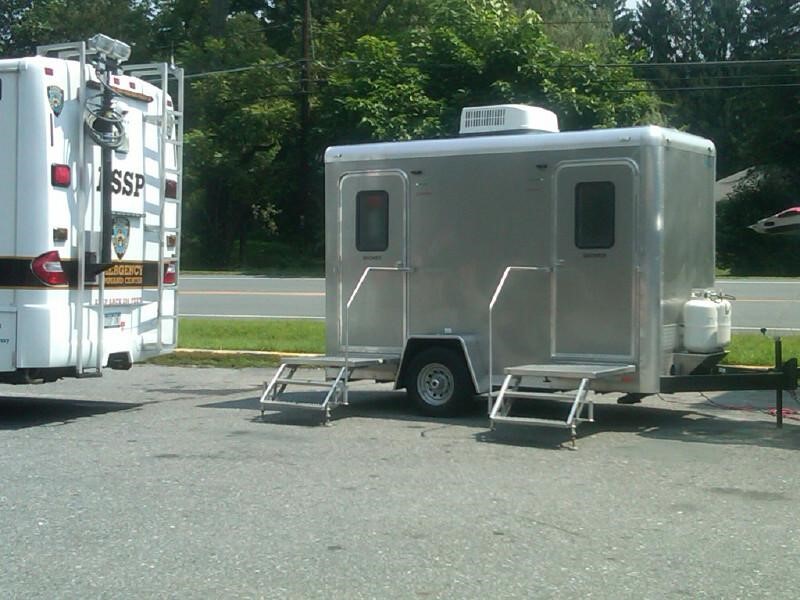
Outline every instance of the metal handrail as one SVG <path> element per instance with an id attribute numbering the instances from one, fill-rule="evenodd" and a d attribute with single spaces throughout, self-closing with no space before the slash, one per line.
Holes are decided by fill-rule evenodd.
<path id="1" fill-rule="evenodd" d="M 345 306 L 344 339 L 344 367 L 345 371 L 344 378 L 344 384 L 343 403 L 347 405 L 347 393 L 349 374 L 349 315 L 351 306 L 353 302 L 360 290 L 369 273 L 374 271 L 395 272 L 400 272 L 407 273 L 413 270 L 409 267 L 389 267 L 371 266 L 364 269 L 358 281 Z"/>
<path id="2" fill-rule="evenodd" d="M 489 357 L 488 361 L 489 369 L 488 394 L 488 411 L 492 411 L 493 387 L 493 314 L 494 308 L 504 287 L 509 274 L 513 271 L 529 271 L 553 273 L 553 267 L 531 266 L 508 266 L 504 271 L 489 304 Z"/>

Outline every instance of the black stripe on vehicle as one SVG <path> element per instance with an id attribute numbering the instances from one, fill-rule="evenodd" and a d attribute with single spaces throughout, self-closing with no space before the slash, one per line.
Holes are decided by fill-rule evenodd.
<path id="1" fill-rule="evenodd" d="M 105 288 L 128 288 L 157 287 L 161 276 L 161 271 L 159 262 L 116 262 L 106 272 Z M 40 281 L 33 273 L 31 269 L 32 258 L 22 258 L 0 257 L 0 288 L 53 289 L 66 289 L 66 286 L 49 286 Z M 62 265 L 69 278 L 70 283 L 69 288 L 73 289 L 77 288 L 77 281 L 78 263 L 74 260 L 63 260 Z M 86 281 L 86 287 L 95 287 L 99 284 L 94 279 Z"/>
<path id="2" fill-rule="evenodd" d="M 18 258 L 0 257 L 0 287 L 6 288 L 11 287 L 15 288 L 19 287 L 30 288 L 43 288 L 48 287 L 37 278 L 33 273 L 31 269 L 31 264 L 32 258 Z"/>

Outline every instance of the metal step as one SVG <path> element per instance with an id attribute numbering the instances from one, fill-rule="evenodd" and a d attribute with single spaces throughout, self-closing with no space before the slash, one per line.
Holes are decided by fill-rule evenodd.
<path id="1" fill-rule="evenodd" d="M 341 368 L 345 366 L 345 361 L 344 357 L 338 356 L 286 356 L 281 358 L 281 362 L 288 367 L 335 368 Z M 347 359 L 346 363 L 349 368 L 360 368 L 387 364 L 394 360 L 399 361 L 399 356 L 393 355 L 382 357 L 351 357 Z"/>
<path id="2" fill-rule="evenodd" d="M 291 378 L 279 378 L 275 380 L 275 384 L 288 385 L 299 385 L 329 389 L 333 386 L 333 383 L 325 381 L 308 379 L 298 379 L 293 377 Z"/>
<path id="3" fill-rule="evenodd" d="M 145 231 L 151 233 L 160 233 L 158 232 L 167 233 L 179 233 L 181 228 L 169 227 L 161 227 L 158 225 L 145 225 L 144 228 Z"/>
<path id="4" fill-rule="evenodd" d="M 497 415 L 492 420 L 493 423 L 509 424 L 528 426 L 540 426 L 567 429 L 571 428 L 571 425 L 567 424 L 566 421 L 533 417 L 498 416 Z"/>
<path id="5" fill-rule="evenodd" d="M 511 398 L 515 398 L 537 400 L 569 400 L 571 401 L 575 399 L 575 393 L 562 393 L 534 392 L 518 390 L 507 390 L 504 397 Z"/>
<path id="6" fill-rule="evenodd" d="M 593 400 L 590 394 L 591 377 L 581 377 L 574 393 L 530 391 L 518 389 L 523 377 L 530 375 L 534 372 L 539 377 L 545 369 L 540 366 L 523 365 L 506 369 L 506 376 L 488 417 L 493 428 L 497 423 L 506 424 L 563 428 L 570 430 L 573 448 L 575 444 L 577 425 L 582 422 L 593 422 L 594 418 Z M 570 400 L 569 412 L 564 419 L 558 419 L 509 415 L 516 399 Z M 545 365 L 548 372 L 566 372 L 572 369 L 563 369 L 564 365 Z M 593 373 L 596 371 L 587 369 L 585 364 L 574 371 L 580 374 Z M 576 376 L 566 378 L 577 382 Z"/>
<path id="7" fill-rule="evenodd" d="M 329 422 L 331 409 L 337 406 L 348 404 L 348 382 L 357 376 L 359 370 L 388 364 L 392 361 L 399 361 L 399 355 L 364 357 L 322 356 L 295 356 L 283 357 L 280 366 L 270 381 L 265 383 L 263 392 L 259 400 L 263 417 L 264 411 L 283 407 L 292 408 L 305 408 L 323 411 L 325 424 Z M 300 368 L 334 369 L 338 371 L 336 377 L 325 380 L 294 377 Z M 292 390 L 292 394 L 287 392 L 288 387 L 293 385 L 310 387 L 324 390 L 319 392 L 304 390 Z"/>
<path id="8" fill-rule="evenodd" d="M 325 396 L 319 393 L 320 401 L 316 403 L 305 401 L 293 401 L 288 399 L 276 400 L 267 402 L 262 405 L 262 410 L 269 410 L 272 408 L 294 408 L 307 410 L 324 411 L 328 409 L 328 407 L 325 402 Z"/>
<path id="9" fill-rule="evenodd" d="M 548 377 L 572 379 L 594 379 L 610 377 L 622 374 L 635 373 L 636 365 L 617 363 L 547 363 L 545 364 L 531 364 L 508 367 L 504 370 L 506 374 L 521 377 Z"/>

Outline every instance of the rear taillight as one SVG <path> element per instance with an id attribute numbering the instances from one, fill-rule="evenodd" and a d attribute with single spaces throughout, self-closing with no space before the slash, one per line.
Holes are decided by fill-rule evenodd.
<path id="1" fill-rule="evenodd" d="M 177 198 L 177 181 L 168 179 L 165 183 L 165 197 L 174 199 Z"/>
<path id="2" fill-rule="evenodd" d="M 71 171 L 69 165 L 59 164 L 51 164 L 51 184 L 56 187 L 69 187 L 71 183 Z"/>
<path id="3" fill-rule="evenodd" d="M 38 279 L 47 285 L 55 286 L 58 285 L 67 285 L 68 281 L 66 273 L 64 271 L 58 251 L 49 251 L 35 258 L 31 263 L 31 270 Z"/>
<path id="4" fill-rule="evenodd" d="M 171 262 L 164 265 L 163 282 L 165 284 L 175 284 L 177 280 L 177 272 L 176 263 Z"/>

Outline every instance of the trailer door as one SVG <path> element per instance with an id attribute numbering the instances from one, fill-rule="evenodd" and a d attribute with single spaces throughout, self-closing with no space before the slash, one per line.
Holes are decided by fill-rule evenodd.
<path id="1" fill-rule="evenodd" d="M 557 171 L 555 201 L 554 271 L 551 353 L 554 359 L 568 359 L 603 361 L 631 361 L 635 353 L 637 322 L 635 226 L 637 168 L 633 162 L 626 160 L 561 163 Z"/>
<path id="2" fill-rule="evenodd" d="M 407 261 L 406 224 L 408 184 L 405 175 L 400 170 L 348 173 L 340 179 L 339 252 L 341 269 L 339 281 L 339 323 L 340 343 L 355 351 L 400 353 L 406 338 L 407 274 L 404 270 Z M 360 280 L 361 285 L 348 310 L 346 306 Z M 373 267 L 365 276 L 364 271 Z"/>

